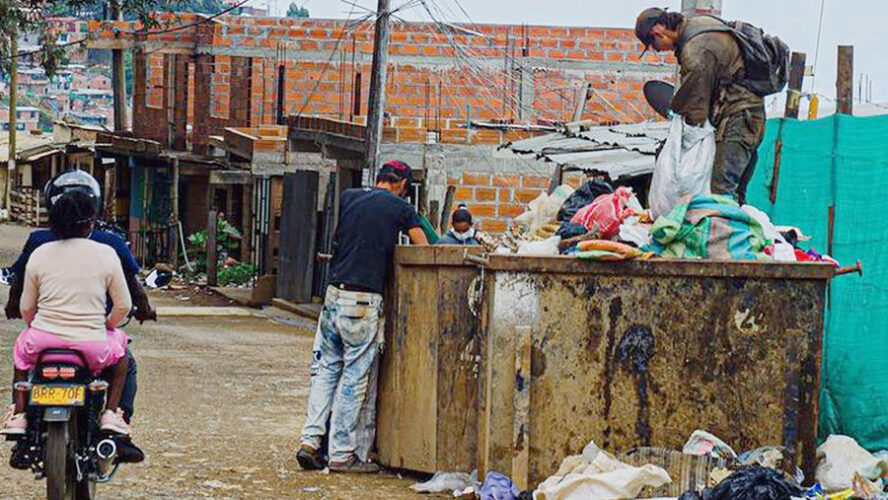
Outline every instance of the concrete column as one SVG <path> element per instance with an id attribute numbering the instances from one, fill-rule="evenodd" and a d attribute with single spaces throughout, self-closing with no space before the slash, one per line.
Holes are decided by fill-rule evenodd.
<path id="1" fill-rule="evenodd" d="M 722 0 L 682 0 L 682 13 L 685 15 L 710 15 L 721 16 L 722 10 Z"/>

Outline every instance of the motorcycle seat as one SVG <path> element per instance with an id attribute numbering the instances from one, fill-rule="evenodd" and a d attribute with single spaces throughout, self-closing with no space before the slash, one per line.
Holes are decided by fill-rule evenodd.
<path id="1" fill-rule="evenodd" d="M 61 349 L 49 349 L 41 353 L 38 363 L 40 364 L 49 363 L 59 363 L 72 364 L 81 367 L 85 367 L 86 364 L 82 354 L 77 351 Z"/>

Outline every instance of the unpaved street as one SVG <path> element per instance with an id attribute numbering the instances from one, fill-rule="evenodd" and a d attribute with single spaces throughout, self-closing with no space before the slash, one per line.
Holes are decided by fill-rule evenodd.
<path id="1" fill-rule="evenodd" d="M 303 498 L 307 499 L 414 498 L 408 487 L 415 478 L 401 479 L 394 475 L 350 476 L 301 472 L 295 458 L 309 384 L 309 359 L 312 341 L 309 321 L 293 326 L 261 318 L 163 318 L 157 324 L 131 325 L 126 330 L 134 340 L 132 347 L 139 366 L 139 391 L 137 396 L 134 439 L 146 452 L 146 462 L 124 468 L 111 483 L 99 486 L 99 498 L 146 499 L 188 499 L 192 498 L 251 499 Z M 10 446 L 4 444 L 0 452 L 0 499 L 36 499 L 44 496 L 45 482 L 34 481 L 30 473 L 12 470 L 6 465 Z M 10 345 L 23 324 L 4 320 L 0 322 L 0 377 L 12 377 Z M 0 225 L 0 265 L 8 265 L 29 232 L 20 228 Z M 8 401 L 11 384 L 0 382 L 0 400 Z M 8 288 L 0 285 L 0 299 L 5 305 Z"/>

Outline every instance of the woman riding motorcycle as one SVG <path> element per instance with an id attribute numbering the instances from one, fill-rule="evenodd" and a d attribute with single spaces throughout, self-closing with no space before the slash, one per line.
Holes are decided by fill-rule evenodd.
<path id="1" fill-rule="evenodd" d="M 69 349 L 81 352 L 92 374 L 97 374 L 109 368 L 112 374 L 105 411 L 100 420 L 100 430 L 128 435 L 130 429 L 118 408 L 127 370 L 125 359 L 128 336 L 116 327 L 125 319 L 131 308 L 132 302 L 118 257 L 109 246 L 89 240 L 98 212 L 98 199 L 88 190 L 70 190 L 57 195 L 51 202 L 50 225 L 58 240 L 41 246 L 34 251 L 27 263 L 20 306 L 22 315 L 28 326 L 21 332 L 13 348 L 16 381 L 26 381 L 28 371 L 34 368 L 42 351 L 50 349 Z M 15 408 L 3 424 L 0 434 L 13 435 L 24 434 L 27 428 L 25 411 L 27 392 L 14 391 Z M 106 316 L 106 296 L 114 303 L 110 313 Z"/>

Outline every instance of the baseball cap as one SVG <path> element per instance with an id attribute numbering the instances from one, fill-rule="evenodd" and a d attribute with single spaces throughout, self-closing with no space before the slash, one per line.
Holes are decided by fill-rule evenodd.
<path id="1" fill-rule="evenodd" d="M 411 167 L 405 163 L 400 161 L 395 160 L 386 163 L 382 166 L 377 175 L 392 174 L 402 179 L 406 179 L 408 185 L 413 183 L 413 173 Z"/>
<path id="2" fill-rule="evenodd" d="M 654 40 L 651 34 L 651 31 L 655 25 L 663 23 L 662 18 L 668 13 L 663 8 L 648 8 L 637 17 L 635 29 L 635 35 L 645 46 L 642 56 L 649 50 Z"/>

